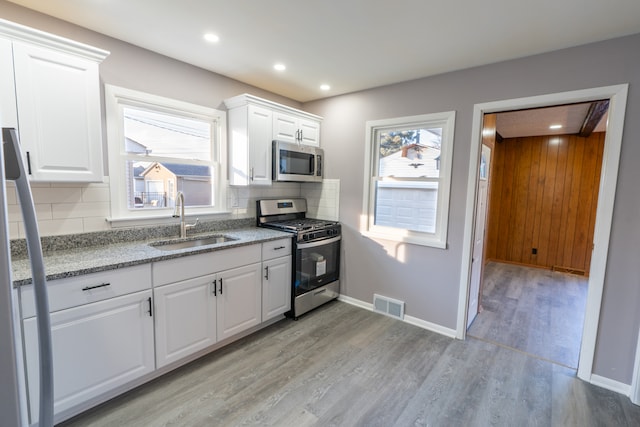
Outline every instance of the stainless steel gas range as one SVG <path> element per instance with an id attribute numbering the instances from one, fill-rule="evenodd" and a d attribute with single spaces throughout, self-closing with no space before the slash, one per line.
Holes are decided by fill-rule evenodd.
<path id="1" fill-rule="evenodd" d="M 257 200 L 257 225 L 261 227 L 268 227 L 292 233 L 294 245 L 292 253 L 293 258 L 292 279 L 292 299 L 291 310 L 287 315 L 296 319 L 301 315 L 339 296 L 340 245 L 341 241 L 341 227 L 338 222 L 310 218 L 306 217 L 307 205 L 305 199 L 297 199 Z"/>

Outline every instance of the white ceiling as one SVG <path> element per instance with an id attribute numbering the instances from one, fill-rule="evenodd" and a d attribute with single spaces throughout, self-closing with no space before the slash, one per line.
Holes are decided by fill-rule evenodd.
<path id="1" fill-rule="evenodd" d="M 302 102 L 563 48 L 640 32 L 640 0 L 545 0 L 525 1 L 503 0 L 469 0 L 447 1 L 424 0 L 41 0 L 9 0 L 15 3 L 290 98 Z M 221 40 L 214 45 L 203 41 L 202 34 L 209 31 L 217 34 Z M 277 73 L 272 67 L 277 61 L 287 64 L 287 71 Z M 326 93 L 318 88 L 323 82 L 332 86 Z"/>

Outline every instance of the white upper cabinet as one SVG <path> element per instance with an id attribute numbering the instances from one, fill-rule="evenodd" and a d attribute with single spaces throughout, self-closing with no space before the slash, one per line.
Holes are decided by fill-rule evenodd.
<path id="1" fill-rule="evenodd" d="M 271 169 L 272 153 L 271 148 L 272 114 L 271 110 L 257 105 L 244 105 L 228 111 L 229 131 L 229 141 L 230 145 L 229 154 L 229 177 L 231 185 L 271 185 Z"/>
<path id="2" fill-rule="evenodd" d="M 272 178 L 272 141 L 277 140 L 316 146 L 320 146 L 320 129 L 321 117 L 253 96 L 245 94 L 225 100 L 228 111 L 229 171 L 229 180 L 231 185 L 270 185 Z"/>
<path id="3" fill-rule="evenodd" d="M 295 115 L 278 112 L 274 112 L 273 119 L 273 139 L 293 143 L 297 143 L 319 147 L 320 143 L 319 137 L 320 133 L 320 121 L 309 119 Z"/>
<path id="4" fill-rule="evenodd" d="M 18 122 L 16 107 L 15 88 L 12 55 L 12 44 L 9 40 L 0 38 L 0 125 L 3 127 L 10 127 L 17 128 Z"/>
<path id="5" fill-rule="evenodd" d="M 0 20 L 0 58 L 0 87 L 3 91 L 12 86 L 15 99 L 2 101 L 3 125 L 18 127 L 24 160 L 27 166 L 30 180 L 54 182 L 98 182 L 103 180 L 102 140 L 100 102 L 99 63 L 107 56 L 108 52 L 15 24 Z M 10 102 L 15 103 L 12 113 Z"/>

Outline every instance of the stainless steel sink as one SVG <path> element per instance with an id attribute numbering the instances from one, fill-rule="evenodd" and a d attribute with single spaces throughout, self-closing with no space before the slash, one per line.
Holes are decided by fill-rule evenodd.
<path id="1" fill-rule="evenodd" d="M 184 249 L 223 243 L 236 240 L 238 239 L 223 235 L 216 235 L 200 238 L 195 238 L 187 240 L 175 241 L 176 240 L 166 241 L 162 241 L 151 243 L 150 246 L 163 251 L 170 251 Z"/>

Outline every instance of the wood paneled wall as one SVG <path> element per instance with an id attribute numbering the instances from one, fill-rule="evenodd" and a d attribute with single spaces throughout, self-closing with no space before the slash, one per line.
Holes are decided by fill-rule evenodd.
<path id="1" fill-rule="evenodd" d="M 535 137 L 507 138 L 494 146 L 492 163 L 490 211 L 487 235 L 487 259 L 572 271 L 588 274 L 593 244 L 593 235 L 604 144 L 604 133 L 594 133 L 586 138 L 570 135 Z"/>

